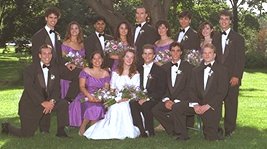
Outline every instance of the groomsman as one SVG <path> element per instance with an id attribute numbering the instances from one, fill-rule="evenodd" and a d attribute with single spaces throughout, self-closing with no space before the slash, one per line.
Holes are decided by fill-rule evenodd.
<path id="1" fill-rule="evenodd" d="M 143 52 L 142 56 L 144 61 L 144 65 L 138 67 L 138 70 L 140 74 L 140 86 L 147 94 L 149 98 L 150 99 L 141 99 L 138 101 L 130 101 L 131 115 L 132 113 L 133 121 L 134 125 L 138 127 L 141 133 L 141 137 L 153 136 L 155 135 L 154 131 L 153 120 L 152 108 L 159 102 L 160 102 L 165 92 L 166 88 L 165 82 L 166 82 L 164 70 L 159 66 L 157 64 L 153 63 L 153 61 L 155 57 L 155 51 L 154 46 L 150 44 L 147 44 L 143 46 Z M 141 112 L 144 118 L 144 122 L 145 126 L 143 126 L 143 120 L 142 122 Z M 148 134 L 146 132 L 147 130 Z"/>
<path id="2" fill-rule="evenodd" d="M 201 117 L 203 124 L 203 130 L 205 139 L 210 140 L 218 140 L 223 139 L 219 136 L 218 131 L 219 124 L 221 117 L 222 103 L 227 93 L 228 89 L 228 73 L 225 67 L 221 64 L 215 61 L 216 53 L 215 47 L 211 44 L 206 44 L 203 48 L 203 54 L 204 63 L 197 67 L 192 70 L 192 76 L 190 86 L 190 101 L 182 101 L 178 104 L 174 104 L 173 108 L 173 112 L 171 113 L 174 118 L 175 133 L 178 134 L 177 139 L 184 141 L 190 139 L 187 133 L 186 120 L 186 116 L 189 115 L 196 114 Z"/>
<path id="3" fill-rule="evenodd" d="M 90 59 L 90 56 L 94 51 L 99 50 L 103 52 L 104 52 L 105 45 L 105 41 L 108 40 L 112 40 L 113 38 L 113 37 L 105 33 L 106 23 L 105 19 L 102 17 L 97 17 L 94 22 L 94 24 L 95 32 L 92 33 L 85 39 L 84 44 L 86 52 L 86 58 L 89 63 Z M 104 61 L 104 67 L 107 67 L 111 68 L 113 63 L 113 60 L 108 57 L 110 56 L 106 55 L 105 54 Z"/>
<path id="4" fill-rule="evenodd" d="M 135 16 L 136 22 L 136 26 L 133 33 L 134 33 L 133 38 L 134 36 L 134 44 L 136 48 L 137 52 L 137 60 L 138 64 L 143 64 L 142 53 L 143 52 L 142 49 L 145 44 L 154 44 L 160 37 L 155 29 L 150 25 L 146 21 L 148 14 L 145 8 L 146 7 L 140 6 L 136 8 L 136 12 Z"/>
<path id="5" fill-rule="evenodd" d="M 241 84 L 241 80 L 243 75 L 245 62 L 245 45 L 244 38 L 238 33 L 231 29 L 232 18 L 232 14 L 226 10 L 222 10 L 219 15 L 219 21 L 221 32 L 214 35 L 213 43 L 218 50 L 216 60 L 220 63 L 224 65 L 227 69 L 230 76 L 229 83 L 229 90 L 227 95 L 224 101 L 225 110 L 224 121 L 225 135 L 230 137 L 236 128 L 237 111 L 238 107 L 238 102 L 239 88 Z"/>
<path id="6" fill-rule="evenodd" d="M 182 11 L 179 15 L 179 20 L 180 28 L 179 32 L 176 37 L 177 37 L 176 41 L 182 45 L 184 50 L 193 50 L 191 49 L 199 50 L 200 48 L 200 40 L 198 35 L 196 31 L 190 27 L 192 16 L 190 12 L 188 11 Z"/>
<path id="7" fill-rule="evenodd" d="M 168 134 L 170 135 L 174 135 L 174 124 L 173 120 L 170 116 L 173 111 L 172 108 L 174 104 L 179 104 L 180 101 L 187 101 L 189 97 L 189 91 L 190 79 L 191 73 L 193 66 L 188 63 L 189 62 L 183 61 L 181 60 L 181 56 L 183 52 L 183 48 L 182 48 L 180 43 L 174 42 L 170 44 L 170 48 L 171 57 L 172 61 L 165 64 L 161 67 L 165 70 L 167 77 L 167 83 L 166 94 L 162 101 L 157 104 L 152 110 L 154 116 L 162 125 L 165 129 Z"/>
<path id="8" fill-rule="evenodd" d="M 60 37 L 59 33 L 55 31 L 55 27 L 61 14 L 59 9 L 55 7 L 50 7 L 45 10 L 45 14 L 44 14 L 46 22 L 46 25 L 34 34 L 32 38 L 32 55 L 33 63 L 35 63 L 39 64 L 40 61 L 39 56 L 39 49 L 42 45 L 47 44 L 52 46 L 52 57 L 51 64 L 55 64 L 58 65 L 60 75 L 60 79 L 68 80 L 71 81 L 68 91 L 66 95 L 65 100 L 69 101 L 70 102 L 76 97 L 79 91 L 79 81 L 78 77 L 81 70 L 77 68 L 73 69 L 72 67 L 68 67 L 68 65 L 64 63 L 62 56 Z M 49 120 L 41 121 L 46 123 L 40 125 L 40 131 L 43 132 L 48 132 L 50 125 L 50 117 L 43 117 L 45 118 L 49 118 Z"/>
<path id="9" fill-rule="evenodd" d="M 29 137 L 33 136 L 38 127 L 38 126 L 42 129 L 49 131 L 49 126 L 45 127 L 41 124 L 50 123 L 51 111 L 56 110 L 57 114 L 57 132 L 56 136 L 61 137 L 68 137 L 63 128 L 68 125 L 68 104 L 66 100 L 59 99 L 60 95 L 59 74 L 57 65 L 51 63 L 53 55 L 53 49 L 50 45 L 44 44 L 39 49 L 39 62 L 32 64 L 26 68 L 23 75 L 24 77 L 24 90 L 21 98 L 19 104 L 19 109 L 18 111 L 20 119 L 21 124 L 21 128 L 17 128 L 8 123 L 2 123 L 2 133 L 13 135 L 19 137 Z"/>

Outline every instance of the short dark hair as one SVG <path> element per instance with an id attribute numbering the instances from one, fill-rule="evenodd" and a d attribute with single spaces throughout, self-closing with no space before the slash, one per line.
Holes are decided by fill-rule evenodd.
<path id="1" fill-rule="evenodd" d="M 89 62 L 88 67 L 90 68 L 94 67 L 93 66 L 92 62 L 91 62 L 94 56 L 94 55 L 99 54 L 100 54 L 101 58 L 102 56 L 103 61 L 101 67 L 102 69 L 104 65 L 104 56 L 103 52 L 99 50 L 96 50 L 92 52 L 89 58 Z"/>
<path id="2" fill-rule="evenodd" d="M 144 5 L 140 5 L 136 7 L 136 9 L 140 8 L 144 8 L 145 10 L 146 15 L 148 13 L 146 7 L 142 6 Z"/>
<path id="3" fill-rule="evenodd" d="M 153 54 L 155 54 L 155 46 L 151 44 L 145 44 L 142 48 L 142 49 L 144 53 L 144 49 L 152 49 L 153 50 Z"/>
<path id="4" fill-rule="evenodd" d="M 170 52 L 172 48 L 175 47 L 179 47 L 182 52 L 183 50 L 183 46 L 179 43 L 175 41 L 171 43 L 169 47 Z"/>
<path id="5" fill-rule="evenodd" d="M 101 16 L 97 16 L 96 18 L 95 16 L 94 23 L 94 24 L 98 22 L 99 21 L 103 21 L 106 25 L 106 21 L 105 18 Z"/>
<path id="6" fill-rule="evenodd" d="M 167 36 L 171 36 L 171 31 L 169 23 L 165 20 L 160 20 L 156 22 L 156 29 L 157 29 L 162 25 L 163 25 L 168 29 L 167 32 Z"/>
<path id="7" fill-rule="evenodd" d="M 51 49 L 51 53 L 52 52 L 52 48 L 53 49 L 51 45 L 47 44 L 44 44 L 40 46 L 38 53 L 41 54 L 42 50 L 42 49 L 46 49 L 47 48 Z"/>
<path id="8" fill-rule="evenodd" d="M 223 10 L 219 12 L 219 17 L 224 16 L 222 15 L 227 16 L 229 16 L 231 21 L 233 17 L 233 16 L 231 11 L 227 10 Z"/>
<path id="9" fill-rule="evenodd" d="M 187 17 L 191 20 L 192 19 L 192 15 L 190 11 L 186 10 L 185 10 L 181 12 L 178 17 L 181 18 Z"/>
<path id="10" fill-rule="evenodd" d="M 56 7 L 50 7 L 46 9 L 44 15 L 46 17 L 47 17 L 51 14 L 55 14 L 59 19 L 61 15 L 61 14 L 59 9 Z"/>
<path id="11" fill-rule="evenodd" d="M 217 53 L 216 47 L 211 43 L 208 43 L 204 45 L 203 48 L 203 49 L 208 48 L 213 49 L 214 53 Z"/>

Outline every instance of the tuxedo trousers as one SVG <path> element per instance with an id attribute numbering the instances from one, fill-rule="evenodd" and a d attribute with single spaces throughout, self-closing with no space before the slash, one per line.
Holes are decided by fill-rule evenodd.
<path id="1" fill-rule="evenodd" d="M 138 101 L 133 100 L 131 101 L 130 102 L 130 106 L 131 112 L 133 119 L 133 124 L 139 128 L 141 135 L 143 135 L 147 130 L 149 133 L 149 135 L 154 135 L 154 126 L 153 117 L 152 108 L 158 103 L 155 101 L 148 101 L 144 102 L 141 106 L 138 102 Z M 141 113 L 143 114 L 145 127 L 143 125 L 142 116 L 141 118 Z"/>
<path id="2" fill-rule="evenodd" d="M 49 128 L 43 126 L 51 126 L 49 125 L 46 124 L 48 123 L 50 124 L 50 120 L 51 115 L 49 112 L 49 114 L 45 114 L 38 116 L 36 116 L 20 115 L 20 119 L 21 127 L 19 128 L 15 127 L 11 125 L 8 126 L 9 134 L 19 137 L 29 137 L 33 136 L 38 127 L 39 127 L 47 132 L 49 132 Z M 59 131 L 59 128 L 63 128 L 69 124 L 68 109 L 68 102 L 64 100 L 58 100 L 53 111 L 55 110 L 56 111 L 57 119 L 57 127 Z M 40 123 L 46 120 L 49 120 L 49 121 L 44 122 L 46 125 L 43 125 Z"/>

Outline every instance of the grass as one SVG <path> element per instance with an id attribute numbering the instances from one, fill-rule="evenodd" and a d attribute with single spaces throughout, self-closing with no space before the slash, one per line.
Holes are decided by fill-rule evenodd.
<path id="1" fill-rule="evenodd" d="M 43 135 L 37 132 L 35 136 L 27 139 L 8 136 L 0 134 L 0 148 L 5 149 L 12 149 L 17 148 L 24 149 L 45 149 L 49 148 L 58 149 L 70 149 L 77 148 L 81 149 L 86 148 L 103 148 L 107 149 L 111 148 L 120 149 L 134 148 L 155 149 L 190 148 L 196 149 L 200 148 L 211 149 L 215 148 L 222 149 L 230 149 L 234 148 L 249 149 L 258 148 L 263 149 L 267 148 L 267 144 L 266 140 L 267 136 L 267 101 L 266 103 L 267 95 L 267 70 L 259 69 L 255 70 L 247 70 L 245 71 L 239 98 L 238 123 L 237 129 L 233 136 L 222 141 L 209 142 L 204 140 L 202 134 L 196 131 L 190 131 L 190 140 L 186 142 L 178 142 L 164 132 L 157 132 L 155 137 L 151 138 L 143 138 L 119 140 L 104 140 L 98 141 L 88 140 L 82 137 L 78 136 L 78 128 L 69 128 L 69 135 L 73 138 L 67 139 L 62 139 L 55 137 L 56 129 L 56 119 L 54 115 L 52 119 L 50 134 Z M 4 85 L 0 83 L 0 122 L 7 121 L 19 126 L 19 118 L 17 114 L 18 102 L 22 92 L 22 81 L 18 79 L 22 71 L 17 71 L 17 69 L 23 68 L 25 65 L 18 62 L 18 59 L 13 57 L 12 54 L 4 55 L 0 55 L 0 80 L 7 81 Z"/>

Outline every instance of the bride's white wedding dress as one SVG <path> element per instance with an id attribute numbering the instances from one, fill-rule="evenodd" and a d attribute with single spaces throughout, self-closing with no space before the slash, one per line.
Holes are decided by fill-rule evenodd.
<path id="1" fill-rule="evenodd" d="M 127 101 L 123 102 L 117 103 L 109 107 L 109 108 L 104 118 L 88 128 L 83 135 L 89 139 L 117 139 L 134 138 L 139 137 L 140 133 L 139 129 L 135 126 L 134 127 L 130 108 L 129 104 L 129 101 Z M 130 85 L 139 86 L 140 84 L 140 74 L 136 74 L 130 78 L 129 76 L 124 76 L 126 75 L 119 76 L 117 72 L 112 72 L 112 76 L 111 80 L 110 85 L 112 89 L 121 90 L 122 90 L 125 85 Z"/>

